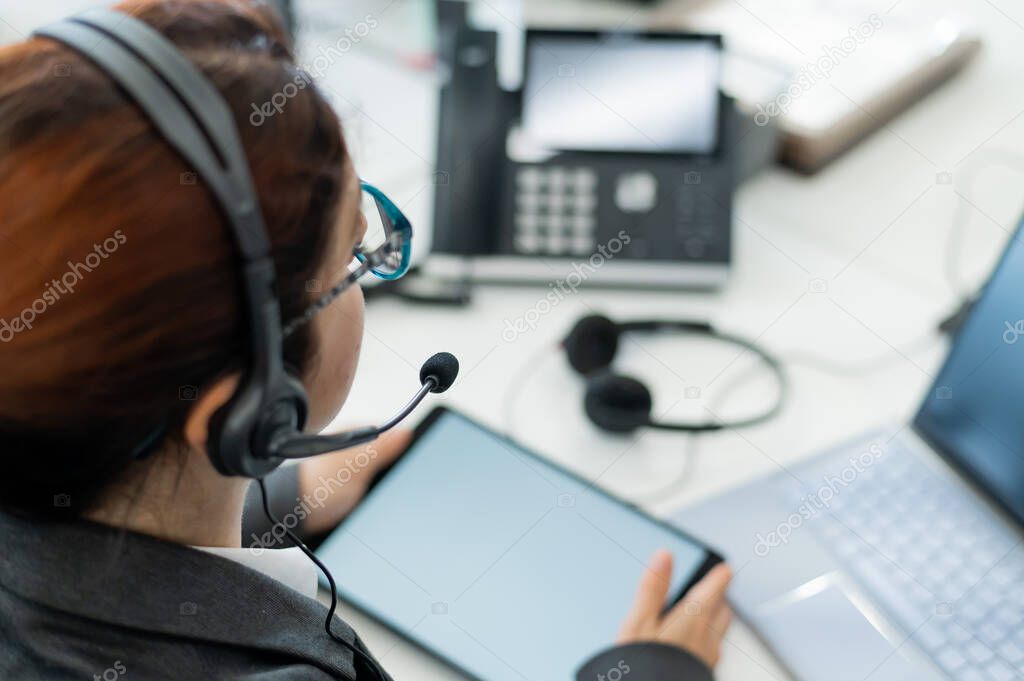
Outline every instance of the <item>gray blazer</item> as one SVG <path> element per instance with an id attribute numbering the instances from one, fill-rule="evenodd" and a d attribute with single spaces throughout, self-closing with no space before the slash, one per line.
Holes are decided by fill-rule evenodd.
<path id="1" fill-rule="evenodd" d="M 329 638 L 324 630 L 325 606 L 258 572 L 229 560 L 174 543 L 85 521 L 43 522 L 0 512 L 0 679 L 54 681 L 100 679 L 107 681 L 195 680 L 270 681 L 331 680 L 360 681 L 374 677 L 350 651 Z M 577 681 L 600 681 L 613 669 L 628 670 L 632 681 L 708 681 L 711 677 L 706 667 L 682 649 L 655 644 L 637 644 L 612 648 L 596 655 L 579 669 Z M 295 490 L 294 473 L 267 478 L 275 481 L 273 498 L 287 503 Z M 340 619 L 334 623 L 334 632 L 369 654 L 361 639 Z M 247 529 L 258 529 L 253 516 L 247 513 Z"/>

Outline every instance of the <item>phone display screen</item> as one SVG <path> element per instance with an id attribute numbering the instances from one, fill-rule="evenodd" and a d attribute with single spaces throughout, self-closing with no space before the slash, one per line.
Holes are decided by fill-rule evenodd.
<path id="1" fill-rule="evenodd" d="M 690 36 L 654 35 L 609 35 L 535 30 L 528 34 L 523 101 L 523 127 L 529 138 L 548 148 L 566 150 L 710 154 L 717 148 L 718 136 L 721 45 L 716 39 Z"/>

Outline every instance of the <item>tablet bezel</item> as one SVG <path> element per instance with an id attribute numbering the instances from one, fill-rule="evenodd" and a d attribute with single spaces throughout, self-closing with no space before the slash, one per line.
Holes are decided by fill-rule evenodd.
<path id="1" fill-rule="evenodd" d="M 690 579 L 666 607 L 666 611 L 680 601 L 688 591 L 716 565 L 724 560 L 718 552 L 677 527 L 650 515 L 637 506 L 586 480 L 581 476 L 464 414 L 459 411 L 438 405 L 414 429 L 412 439 L 402 453 L 389 465 L 379 471 L 370 482 L 363 498 L 369 497 L 378 485 L 417 444 L 439 419 L 448 414 L 464 420 L 514 448 L 519 452 L 543 464 L 551 467 L 619 505 L 625 510 L 641 516 L 653 523 L 701 548 L 705 553 L 704 559 Z M 430 647 L 383 617 L 353 594 L 343 590 L 339 584 L 338 593 L 340 598 L 404 640 L 471 679 L 485 681 L 460 665 L 437 649 Z M 344 528 L 347 518 L 326 536 L 324 542 L 334 533 Z"/>

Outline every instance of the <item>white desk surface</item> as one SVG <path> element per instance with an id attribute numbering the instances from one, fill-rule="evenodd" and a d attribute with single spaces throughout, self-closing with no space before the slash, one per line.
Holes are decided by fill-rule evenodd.
<path id="1" fill-rule="evenodd" d="M 735 203 L 735 266 L 730 284 L 717 294 L 633 293 L 583 289 L 540 316 L 534 329 L 509 343 L 502 336 L 506 323 L 532 311 L 549 288 L 480 288 L 469 308 L 453 310 L 382 301 L 369 306 L 361 364 L 354 391 L 335 426 L 376 421 L 392 412 L 415 387 L 419 364 L 436 350 L 452 350 L 464 367 L 455 387 L 440 400 L 500 429 L 592 480 L 662 515 L 777 468 L 872 425 L 909 417 L 942 359 L 944 344 L 920 339 L 957 301 L 945 274 L 946 249 L 956 206 L 966 206 L 966 237 L 955 255 L 966 282 L 979 283 L 1017 222 L 1024 199 L 1024 95 L 1019 64 L 1024 63 L 1024 5 L 1010 0 L 893 0 L 902 13 L 920 7 L 949 7 L 977 26 L 985 42 L 982 54 L 967 70 L 818 175 L 807 179 L 780 168 L 765 172 L 740 190 Z M 689 438 L 659 433 L 610 438 L 591 427 L 580 410 L 582 386 L 553 347 L 578 316 L 596 311 L 618 318 L 665 317 L 709 318 L 722 328 L 747 335 L 785 358 L 812 353 L 846 363 L 882 358 L 877 370 L 834 375 L 797 363 L 791 367 L 793 390 L 783 414 L 771 423 L 744 431 L 704 436 L 689 455 Z M 342 115 L 360 174 L 390 192 L 420 228 L 417 253 L 422 256 L 429 242 L 437 87 L 433 78 L 382 58 L 381 45 L 423 45 L 414 24 L 430 12 L 426 0 L 296 0 L 304 14 L 315 4 L 320 18 L 302 43 L 310 59 L 320 47 L 345 46 L 321 78 Z M 654 388 L 657 411 L 667 418 L 698 417 L 772 399 L 771 381 L 756 381 L 722 408 L 715 395 L 750 361 L 730 350 L 675 338 L 629 338 L 618 364 L 644 377 Z M 341 609 L 395 678 L 430 681 L 460 676 L 358 612 Z M 716 677 L 723 681 L 791 678 L 741 622 L 729 631 Z M 38 5 L 1 0 L 0 40 L 14 40 L 44 21 L 94 3 L 90 0 L 66 0 Z M 641 25 L 645 13 L 616 0 L 546 0 L 530 10 L 565 19 L 568 4 L 584 5 L 590 23 Z M 767 45 L 787 40 L 758 17 L 756 1 L 742 4 Z M 359 35 L 368 16 L 374 18 L 371 34 L 353 44 L 337 42 L 346 27 Z M 700 387 L 700 399 L 684 399 L 686 387 Z M 510 386 L 519 385 L 513 409 L 507 409 Z M 481 0 L 501 11 L 508 0 Z M 552 271 L 552 283 L 569 273 Z"/>
<path id="2" fill-rule="evenodd" d="M 967 70 L 818 175 L 807 179 L 783 169 L 771 169 L 746 185 L 736 197 L 735 264 L 730 284 L 718 293 L 640 293 L 582 289 L 539 317 L 535 329 L 508 343 L 503 337 L 506 322 L 527 315 L 549 289 L 545 287 L 480 287 L 468 309 L 427 308 L 389 300 L 369 305 L 360 368 L 352 396 L 336 425 L 375 421 L 392 412 L 415 387 L 418 365 L 434 351 L 448 350 L 459 356 L 463 370 L 454 388 L 440 400 L 504 431 L 553 459 L 662 515 L 800 458 L 877 423 L 909 418 L 942 359 L 945 343 L 920 339 L 957 301 L 944 273 L 947 240 L 957 202 L 968 201 L 966 238 L 957 255 L 966 281 L 979 283 L 1018 221 L 1024 196 L 1024 92 L 1019 65 L 1024 61 L 1024 5 L 1004 0 L 944 2 L 977 24 L 985 41 L 982 54 Z M 755 429 L 704 436 L 688 460 L 686 436 L 656 433 L 610 438 L 587 423 L 581 409 L 582 386 L 553 346 L 578 316 L 596 311 L 618 318 L 691 317 L 711 319 L 722 328 L 746 335 L 783 356 L 814 353 L 843 363 L 882 357 L 881 369 L 834 375 L 798 363 L 791 368 L 792 394 L 781 417 Z M 323 79 L 342 113 L 360 174 L 389 191 L 419 226 L 430 225 L 436 88 L 429 76 L 390 65 L 366 45 L 358 45 L 335 63 Z M 707 405 L 719 411 L 714 395 L 750 358 L 735 361 L 737 352 L 677 338 L 630 337 L 618 365 L 643 376 L 654 388 L 657 411 L 667 417 L 702 416 Z M 343 611 L 396 679 L 459 679 L 456 673 L 348 607 Z M 743 624 L 736 623 L 728 635 L 718 673 L 720 681 L 790 678 Z M 739 408 L 773 398 L 768 379 L 755 382 L 726 406 Z M 379 31 L 389 31 L 388 12 L 409 10 L 407 3 L 380 0 Z M 691 470 L 675 488 L 652 500 L 685 466 Z M 505 407 L 510 387 L 521 383 L 512 411 Z M 700 399 L 681 399 L 691 385 L 701 388 Z M 934 5 L 933 0 L 901 0 L 905 5 Z M 778 40 L 765 25 L 764 40 Z M 942 173 L 951 173 L 953 184 L 942 183 Z M 568 273 L 552 271 L 552 282 Z"/>

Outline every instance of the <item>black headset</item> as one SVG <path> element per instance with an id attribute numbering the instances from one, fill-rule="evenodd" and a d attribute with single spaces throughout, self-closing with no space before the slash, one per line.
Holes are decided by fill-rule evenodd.
<path id="1" fill-rule="evenodd" d="M 689 432 L 706 432 L 751 426 L 771 419 L 781 410 L 788 387 L 786 375 L 779 360 L 752 342 L 741 337 L 719 331 L 707 322 L 684 320 L 645 320 L 617 323 L 602 315 L 590 315 L 579 320 L 562 342 L 570 366 L 586 380 L 584 410 L 590 420 L 599 427 L 610 432 L 629 433 L 642 427 Z M 627 332 L 653 333 L 668 332 L 705 336 L 738 346 L 756 355 L 773 371 L 778 387 L 778 398 L 771 408 L 760 414 L 730 422 L 712 420 L 698 423 L 671 423 L 656 421 L 652 416 L 653 399 L 650 391 L 645 384 L 635 378 L 612 371 L 611 366 L 617 353 L 620 337 Z"/>
<path id="2" fill-rule="evenodd" d="M 260 478 L 279 466 L 283 459 L 273 455 L 273 445 L 285 434 L 301 431 L 307 416 L 307 397 L 301 381 L 285 369 L 282 353 L 281 317 L 275 290 L 275 267 L 270 255 L 270 244 L 246 157 L 231 111 L 218 91 L 165 37 L 140 20 L 112 10 L 93 10 L 35 31 L 36 35 L 51 38 L 84 55 L 116 81 L 152 121 L 156 128 L 214 194 L 232 233 L 240 262 L 249 339 L 249 366 L 231 400 L 217 413 L 211 425 L 208 447 L 212 462 L 222 474 Z"/>
<path id="3" fill-rule="evenodd" d="M 301 380 L 286 368 L 282 353 L 283 333 L 270 243 L 240 136 L 229 107 L 215 87 L 169 40 L 145 23 L 118 11 L 96 9 L 39 29 L 34 35 L 50 38 L 82 54 L 113 79 L 143 111 L 174 150 L 178 152 L 212 192 L 225 217 L 235 242 L 242 276 L 249 341 L 249 364 L 232 398 L 213 416 L 207 447 L 213 464 L 221 474 L 258 479 L 263 494 L 264 509 L 272 522 L 279 524 L 269 510 L 262 478 L 289 458 L 303 458 L 371 441 L 410 414 L 428 392 L 443 392 L 455 381 L 459 362 L 449 353 L 438 353 L 422 365 L 419 390 L 399 414 L 382 425 L 326 436 L 303 434 L 309 402 Z M 285 531 L 327 576 L 334 597 L 324 625 L 329 635 L 365 662 L 382 681 L 386 677 L 371 656 L 333 633 L 331 624 L 337 601 L 335 582 L 327 569 L 287 527 Z M 136 451 L 147 451 L 161 439 L 165 428 L 161 426 Z"/>
<path id="4" fill-rule="evenodd" d="M 249 339 L 249 365 L 232 397 L 212 418 L 207 445 L 212 463 L 221 474 L 261 479 L 288 458 L 303 458 L 369 442 L 407 416 L 428 392 L 443 392 L 453 383 L 458 371 L 458 361 L 446 352 L 429 358 L 421 370 L 421 388 L 400 414 L 383 425 L 326 436 L 303 434 L 309 402 L 301 380 L 286 368 L 282 353 L 283 335 L 270 243 L 240 137 L 229 107 L 215 87 L 169 40 L 140 20 L 113 10 L 95 9 L 38 30 L 34 34 L 53 39 L 86 56 L 122 87 L 214 194 L 234 238 L 240 262 Z M 138 448 L 140 454 L 150 450 L 162 437 L 163 425 Z"/>

